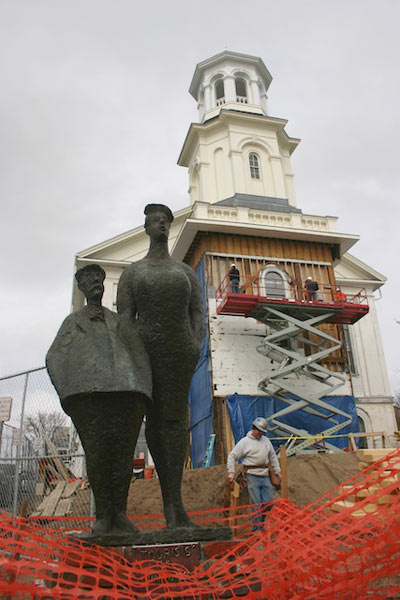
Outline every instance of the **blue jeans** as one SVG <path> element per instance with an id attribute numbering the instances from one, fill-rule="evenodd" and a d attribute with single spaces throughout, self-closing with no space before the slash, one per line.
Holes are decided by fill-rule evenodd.
<path id="1" fill-rule="evenodd" d="M 252 475 L 247 473 L 247 487 L 249 498 L 251 504 L 256 504 L 255 510 L 258 514 L 253 519 L 254 525 L 253 530 L 262 529 L 264 520 L 265 520 L 267 510 L 268 510 L 267 506 L 273 499 L 274 493 L 274 489 L 268 476 L 260 476 Z"/>
<path id="2" fill-rule="evenodd" d="M 239 279 L 238 279 L 234 278 L 236 279 L 231 279 L 231 289 L 232 293 L 236 293 L 238 294 L 240 293 L 239 286 Z"/>

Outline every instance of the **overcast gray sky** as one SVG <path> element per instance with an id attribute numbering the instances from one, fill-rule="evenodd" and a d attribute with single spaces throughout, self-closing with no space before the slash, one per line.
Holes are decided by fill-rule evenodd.
<path id="1" fill-rule="evenodd" d="M 339 231 L 362 235 L 351 253 L 388 277 L 378 309 L 392 390 L 400 390 L 400 363 L 398 352 L 400 322 L 398 263 L 400 169 L 398 155 L 400 71 L 399 66 L 399 42 L 400 2 L 394 0 L 309 0 L 215 1 L 51 0 L 0 0 L 0 148 L 1 256 L 0 323 L 1 337 L 0 376 L 42 365 L 47 350 L 59 326 L 70 309 L 74 253 L 143 223 L 142 209 L 147 202 L 162 201 L 176 210 L 188 205 L 186 170 L 175 165 L 189 124 L 197 119 L 196 103 L 187 92 L 196 63 L 226 49 L 261 56 L 274 78 L 269 91 L 270 115 L 289 119 L 286 132 L 303 140 L 292 157 L 298 205 L 305 213 L 340 216 Z"/>

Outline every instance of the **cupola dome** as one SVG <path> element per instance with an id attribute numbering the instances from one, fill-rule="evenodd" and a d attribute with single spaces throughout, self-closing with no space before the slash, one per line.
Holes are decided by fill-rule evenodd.
<path id="1" fill-rule="evenodd" d="M 267 115 L 267 91 L 272 80 L 272 77 L 260 57 L 229 51 L 224 51 L 197 64 L 189 90 L 198 104 L 200 123 L 214 117 L 223 109 L 241 111 L 258 114 Z"/>

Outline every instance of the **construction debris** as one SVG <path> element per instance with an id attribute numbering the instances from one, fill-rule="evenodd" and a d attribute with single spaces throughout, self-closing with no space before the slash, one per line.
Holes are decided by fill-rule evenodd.
<path id="1" fill-rule="evenodd" d="M 50 494 L 46 496 L 36 509 L 30 516 L 65 516 L 71 513 L 71 508 L 73 500 L 73 497 L 82 484 L 82 480 L 78 479 L 74 481 L 59 481 L 54 489 Z"/>
<path id="2" fill-rule="evenodd" d="M 396 449 L 393 448 L 383 448 L 379 449 L 373 449 L 357 450 L 356 454 L 359 462 L 360 469 L 367 468 L 379 461 L 376 466 L 376 472 L 372 471 L 369 477 L 374 481 L 373 485 L 366 487 L 361 487 L 358 485 L 345 485 L 338 491 L 346 494 L 346 500 L 339 500 L 331 505 L 331 510 L 337 512 L 354 508 L 350 513 L 352 517 L 364 517 L 367 515 L 378 511 L 380 506 L 387 504 L 391 504 L 397 501 L 400 490 L 400 464 L 397 456 L 393 457 L 389 457 L 387 461 L 382 460 Z M 387 493 L 387 488 L 390 488 L 389 493 Z"/>

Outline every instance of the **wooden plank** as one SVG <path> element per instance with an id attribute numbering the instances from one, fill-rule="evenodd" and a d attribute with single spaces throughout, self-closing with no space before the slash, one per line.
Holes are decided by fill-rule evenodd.
<path id="1" fill-rule="evenodd" d="M 355 502 L 351 501 L 343 500 L 339 500 L 335 502 L 330 506 L 330 507 L 332 511 L 336 512 L 340 512 L 345 509 L 354 507 Z"/>
<path id="2" fill-rule="evenodd" d="M 23 499 L 20 507 L 19 514 L 20 517 L 24 518 L 27 516 L 29 503 L 28 500 L 29 499 Z"/>
<path id="3" fill-rule="evenodd" d="M 54 511 L 54 516 L 66 516 L 71 510 L 72 499 L 70 498 L 66 498 L 64 499 L 60 499 Z"/>
<path id="4" fill-rule="evenodd" d="M 48 463 L 47 462 L 46 469 L 48 475 L 49 473 L 55 476 L 57 480 L 60 480 L 61 478 L 59 471 L 54 467 L 54 462 L 52 465 L 52 460 L 54 459 L 47 459 Z M 52 483 L 52 479 L 50 482 L 48 478 L 46 481 L 48 485 Z"/>
<path id="5" fill-rule="evenodd" d="M 280 448 L 279 456 L 281 471 L 281 497 L 288 499 L 288 488 L 287 465 L 287 457 L 286 448 L 283 444 Z"/>
<path id="6" fill-rule="evenodd" d="M 342 500 L 344 501 L 338 501 L 334 503 L 330 506 L 331 510 L 335 512 L 340 512 L 347 509 L 355 508 L 357 510 L 352 511 L 351 514 L 352 516 L 359 517 L 376 512 L 378 509 L 378 505 L 375 503 L 368 503 L 358 508 L 357 505 L 359 504 L 351 501 Z"/>
<path id="7" fill-rule="evenodd" d="M 354 489 L 355 489 L 353 485 L 344 485 L 340 487 L 340 494 L 345 493 L 346 495 L 345 501 L 348 502 L 352 502 L 356 501 L 356 497 L 354 493 Z"/>
<path id="8" fill-rule="evenodd" d="M 65 481 L 60 481 L 55 488 L 44 500 L 37 508 L 37 510 L 31 515 L 34 516 L 42 515 L 45 516 L 52 516 L 66 485 Z"/>
<path id="9" fill-rule="evenodd" d="M 233 481 L 232 484 L 233 484 L 231 493 L 231 497 L 239 498 L 240 494 L 240 485 L 235 481 Z"/>
<path id="10" fill-rule="evenodd" d="M 224 418 L 225 431 L 226 441 L 226 449 L 227 455 L 230 453 L 234 446 L 234 439 L 230 421 L 229 412 L 227 407 L 227 403 L 226 398 L 223 400 Z"/>
<path id="11" fill-rule="evenodd" d="M 370 464 L 365 462 L 359 461 L 358 464 L 358 466 L 360 470 L 364 470 L 366 468 L 370 466 Z"/>
<path id="12" fill-rule="evenodd" d="M 384 488 L 378 484 L 374 484 L 366 488 L 361 489 L 356 492 L 356 496 L 359 498 L 365 498 L 378 492 L 382 490 Z"/>
<path id="13" fill-rule="evenodd" d="M 375 437 L 381 437 L 382 447 L 383 448 L 377 449 L 374 446 L 374 449 L 366 449 L 364 450 L 360 449 L 356 451 L 370 453 L 376 450 L 384 450 L 386 445 L 386 433 L 382 431 L 377 432 L 367 432 L 349 433 L 349 439 L 358 437 L 359 438 L 365 437 L 367 438 L 371 437 L 374 443 Z M 394 448 L 391 448 L 390 451 L 394 450 Z"/>
<path id="14" fill-rule="evenodd" d="M 358 450 L 355 440 L 355 436 L 353 433 L 349 433 L 348 435 L 348 439 L 350 450 L 354 452 L 357 452 Z"/>
<path id="15" fill-rule="evenodd" d="M 383 486 L 375 484 L 357 491 L 355 487 L 350 485 L 345 485 L 340 488 L 343 493 L 347 492 L 348 494 L 344 501 L 338 501 L 336 509 L 338 510 L 347 507 L 347 503 L 350 508 L 350 503 L 354 502 L 356 506 L 359 501 L 370 498 L 372 503 L 379 505 L 389 504 L 396 501 L 397 492 L 395 490 L 389 494 L 383 494 L 380 496 L 375 497 L 376 494 L 384 490 Z M 345 505 L 340 504 L 340 502 L 345 502 Z M 350 493 L 354 490 L 354 494 Z"/>
<path id="16" fill-rule="evenodd" d="M 42 482 L 38 483 L 37 482 L 35 489 L 35 495 L 37 496 L 41 496 L 44 494 L 45 484 Z"/>
<path id="17" fill-rule="evenodd" d="M 393 485 L 393 483 L 397 483 L 397 487 L 400 487 L 400 476 L 398 473 L 396 476 L 392 476 L 386 477 L 383 479 L 379 481 L 379 485 L 383 488 L 385 488 Z"/>
<path id="18" fill-rule="evenodd" d="M 67 483 L 64 489 L 62 496 L 63 499 L 68 498 L 74 494 L 76 490 L 77 490 L 81 482 L 81 480 L 80 479 L 75 481 Z"/>
<path id="19" fill-rule="evenodd" d="M 396 448 L 381 448 L 379 449 L 357 449 L 357 456 L 361 457 L 363 461 L 364 460 L 376 461 L 385 456 L 389 453 L 393 452 Z M 378 436 L 382 434 L 379 432 L 371 435 L 376 435 Z M 355 438 L 359 434 L 352 434 Z"/>
<path id="20" fill-rule="evenodd" d="M 400 463 L 398 457 L 382 461 L 378 466 L 383 467 L 387 470 L 400 471 Z"/>
<path id="21" fill-rule="evenodd" d="M 53 442 L 47 437 L 45 437 L 45 442 L 50 454 L 56 457 L 52 459 L 54 463 L 62 478 L 67 481 L 71 477 L 59 456 L 55 456 L 58 454 L 57 449 Z"/>
<path id="22" fill-rule="evenodd" d="M 374 503 L 375 502 L 379 505 L 391 504 L 396 501 L 397 501 L 396 496 L 396 494 L 386 494 L 378 497 L 374 499 Z"/>

